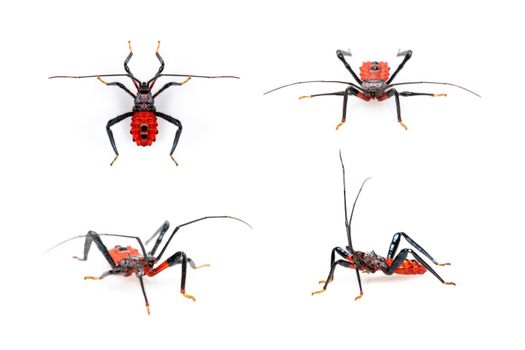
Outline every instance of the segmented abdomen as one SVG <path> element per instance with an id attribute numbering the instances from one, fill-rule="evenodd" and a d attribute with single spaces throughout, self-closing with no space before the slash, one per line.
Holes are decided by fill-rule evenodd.
<path id="1" fill-rule="evenodd" d="M 372 65 L 372 62 L 368 61 L 363 63 L 360 69 L 360 77 L 362 81 L 371 80 L 379 80 L 384 81 L 388 80 L 389 74 L 389 68 L 386 62 L 374 62 L 374 64 L 378 68 L 374 70 L 371 69 Z"/>
<path id="2" fill-rule="evenodd" d="M 408 275 L 417 274 L 423 274 L 426 272 L 426 268 L 418 262 L 414 260 L 408 260 L 408 259 L 404 261 L 396 268 L 395 273 L 398 274 L 404 274 Z M 389 258 L 391 259 L 386 259 L 386 262 L 388 266 L 392 266 L 393 259 Z"/>
<path id="3" fill-rule="evenodd" d="M 157 119 L 154 112 L 150 111 L 135 111 L 131 119 L 131 133 L 134 141 L 137 145 L 142 146 L 149 146 L 156 140 L 156 136 L 158 133 L 158 126 Z"/>

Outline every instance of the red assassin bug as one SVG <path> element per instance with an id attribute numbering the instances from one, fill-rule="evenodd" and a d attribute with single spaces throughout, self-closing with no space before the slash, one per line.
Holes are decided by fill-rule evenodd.
<path id="1" fill-rule="evenodd" d="M 343 185 L 345 216 L 345 225 L 347 233 L 348 243 L 346 250 L 340 247 L 333 248 L 331 255 L 330 270 L 327 279 L 319 282 L 324 285 L 322 289 L 317 291 L 312 292 L 312 295 L 319 294 L 325 291 L 329 283 L 333 281 L 335 269 L 337 265 L 355 269 L 359 286 L 360 293 L 354 300 L 358 300 L 363 294 L 360 276 L 359 272 L 374 273 L 379 270 L 388 275 L 397 274 L 416 275 L 423 274 L 428 270 L 440 281 L 444 284 L 449 285 L 455 285 L 455 282 L 447 282 L 442 279 L 433 268 L 414 251 L 407 248 L 403 249 L 394 257 L 397 251 L 402 236 L 418 251 L 429 259 L 436 265 L 441 266 L 450 265 L 450 263 L 439 263 L 417 243 L 404 232 L 397 232 L 393 237 L 386 258 L 378 255 L 373 251 L 367 253 L 354 250 L 351 238 L 351 223 L 355 207 L 360 194 L 365 184 L 370 178 L 364 180 L 356 196 L 349 219 L 347 213 L 346 189 L 345 178 L 345 170 L 341 154 L 339 153 L 343 175 Z M 339 254 L 344 259 L 335 260 L 335 253 Z M 406 259 L 409 253 L 416 259 L 414 260 Z"/>
<path id="2" fill-rule="evenodd" d="M 85 235 L 76 236 L 59 243 L 45 251 L 44 254 L 53 249 L 65 243 L 78 238 L 85 238 L 84 253 L 83 257 L 72 257 L 81 261 L 87 260 L 91 245 L 93 241 L 111 267 L 111 269 L 98 276 L 85 276 L 84 280 L 100 280 L 111 275 L 118 275 L 129 276 L 134 273 L 139 280 L 146 306 L 148 314 L 150 314 L 150 306 L 146 294 L 143 281 L 143 275 L 153 277 L 165 269 L 174 265 L 181 264 L 181 278 L 180 293 L 185 297 L 195 301 L 195 297 L 186 293 L 185 287 L 187 263 L 192 269 L 196 269 L 210 265 L 197 266 L 191 258 L 187 257 L 183 251 L 178 251 L 160 264 L 155 266 L 160 260 L 170 242 L 179 229 L 183 227 L 207 219 L 226 218 L 239 221 L 251 228 L 248 223 L 238 218 L 230 216 L 207 216 L 190 221 L 177 226 L 170 235 L 166 243 L 157 256 L 155 254 L 161 243 L 165 234 L 169 228 L 169 222 L 165 221 L 160 227 L 144 244 L 139 237 L 126 235 L 98 233 L 90 231 Z M 139 243 L 140 251 L 128 245 L 124 246 L 118 245 L 111 249 L 107 248 L 102 241 L 101 236 L 105 236 L 120 237 L 134 239 Z M 147 253 L 145 246 L 156 237 L 158 236 L 152 249 Z"/>
<path id="3" fill-rule="evenodd" d="M 229 78 L 240 79 L 236 76 L 206 76 L 186 74 L 168 74 L 162 73 L 164 69 L 164 62 L 159 53 L 160 41 L 158 41 L 156 55 L 160 63 L 160 67 L 154 77 L 150 79 L 146 82 L 142 82 L 133 75 L 128 67 L 128 63 L 133 54 L 130 41 L 128 41 L 129 53 L 124 62 L 124 68 L 127 74 L 104 74 L 80 76 L 52 76 L 48 79 L 61 78 L 96 78 L 106 85 L 111 85 L 119 87 L 134 98 L 134 106 L 132 112 L 128 112 L 109 120 L 106 126 L 107 133 L 112 147 L 116 155 L 111 165 L 115 162 L 119 155 L 115 142 L 111 127 L 127 118 L 131 117 L 131 132 L 134 142 L 140 146 L 149 146 L 155 141 L 158 131 L 157 116 L 176 126 L 177 130 L 170 153 L 170 156 L 177 166 L 178 164 L 172 156 L 178 143 L 182 130 L 182 125 L 180 121 L 166 114 L 156 111 L 154 104 L 154 100 L 158 95 L 171 86 L 181 86 L 186 83 L 192 78 L 207 78 L 211 79 L 220 78 Z M 155 93 L 152 93 L 152 89 L 158 78 L 167 76 L 174 77 L 187 77 L 183 82 L 168 82 Z M 119 77 L 121 76 L 129 77 L 137 90 L 137 94 L 132 93 L 125 85 L 119 82 L 107 82 L 101 77 Z"/>
<path id="4" fill-rule="evenodd" d="M 415 82 L 391 83 L 395 77 L 404 66 L 407 61 L 411 58 L 412 54 L 411 50 L 399 52 L 397 56 L 405 57 L 393 74 L 389 77 L 389 68 L 386 62 L 364 62 L 360 68 L 360 77 L 358 77 L 346 60 L 344 56 L 351 56 L 350 51 L 336 50 L 337 56 L 343 63 L 357 82 L 359 86 L 350 82 L 331 80 L 320 80 L 302 81 L 284 85 L 265 92 L 265 95 L 277 90 L 290 86 L 308 83 L 337 83 L 349 85 L 344 91 L 303 96 L 298 98 L 301 99 L 322 96 L 343 96 L 343 103 L 342 120 L 336 127 L 337 130 L 346 121 L 346 117 L 348 96 L 355 96 L 367 102 L 374 99 L 382 101 L 394 96 L 396 105 L 398 123 L 406 130 L 407 126 L 402 121 L 401 116 L 399 96 L 448 96 L 442 93 L 438 94 L 428 93 L 408 92 L 410 91 L 399 92 L 393 87 L 400 85 L 423 84 L 432 84 L 447 85 L 457 87 L 467 91 L 479 97 L 482 97 L 474 92 L 458 85 L 442 82 L 420 81 Z"/>

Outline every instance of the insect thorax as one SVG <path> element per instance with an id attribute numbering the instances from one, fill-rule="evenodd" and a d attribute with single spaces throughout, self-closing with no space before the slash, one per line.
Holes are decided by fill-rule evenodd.
<path id="1" fill-rule="evenodd" d="M 133 111 L 155 111 L 154 102 L 154 100 L 151 93 L 138 93 L 135 99 Z"/>
<path id="2" fill-rule="evenodd" d="M 370 79 L 372 80 L 367 80 L 363 81 L 361 85 L 364 90 L 371 92 L 376 92 L 380 90 L 386 86 L 386 82 L 384 80 L 374 79 Z"/>
<path id="3" fill-rule="evenodd" d="M 354 261 L 358 262 L 358 264 L 363 265 L 364 263 L 364 269 L 375 272 L 375 271 L 387 269 L 388 267 L 387 263 L 385 258 L 377 254 L 373 251 L 367 253 L 363 252 L 356 251 L 354 254 Z"/>

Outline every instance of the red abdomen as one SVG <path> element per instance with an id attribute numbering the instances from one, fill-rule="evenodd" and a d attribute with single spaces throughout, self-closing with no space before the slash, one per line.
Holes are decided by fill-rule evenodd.
<path id="1" fill-rule="evenodd" d="M 135 111 L 131 119 L 131 133 L 134 141 L 137 145 L 142 146 L 149 146 L 156 140 L 156 136 L 158 133 L 158 126 L 157 119 L 154 112 L 150 111 Z"/>
<path id="2" fill-rule="evenodd" d="M 386 81 L 389 76 L 389 68 L 386 62 L 373 62 L 367 61 L 369 62 L 364 62 L 360 68 L 360 77 L 362 81 L 371 80 L 379 80 Z"/>
<path id="3" fill-rule="evenodd" d="M 414 260 L 405 260 L 404 262 L 399 265 L 395 271 L 396 274 L 404 274 L 408 275 L 419 274 L 423 274 L 426 272 L 426 268 L 416 261 Z M 387 265 L 390 266 L 392 265 L 393 259 L 386 259 Z"/>
<path id="4" fill-rule="evenodd" d="M 130 246 L 125 247 L 119 246 L 118 245 L 113 248 L 109 250 L 110 255 L 118 266 L 123 259 L 135 256 L 139 256 L 139 253 L 137 249 L 133 248 Z"/>

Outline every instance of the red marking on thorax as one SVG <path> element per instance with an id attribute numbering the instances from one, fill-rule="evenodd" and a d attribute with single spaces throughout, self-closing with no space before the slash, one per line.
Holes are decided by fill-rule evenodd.
<path id="1" fill-rule="evenodd" d="M 126 258 L 137 256 L 140 256 L 138 250 L 129 246 L 125 247 L 117 246 L 109 250 L 109 252 L 113 260 L 115 261 L 116 265 L 119 265 L 122 260 Z"/>
<path id="2" fill-rule="evenodd" d="M 131 121 L 131 129 L 130 133 L 132 134 L 133 140 L 137 145 L 142 146 L 149 146 L 156 140 L 156 136 L 158 133 L 158 126 L 157 119 L 154 112 L 150 111 L 138 111 L 133 114 Z"/>
<path id="3" fill-rule="evenodd" d="M 379 80 L 386 81 L 389 76 L 389 68 L 386 62 L 378 62 L 376 66 L 380 69 L 375 70 L 371 70 L 372 62 L 368 61 L 369 62 L 364 62 L 360 68 L 360 77 L 362 81 L 371 80 Z"/>
<path id="4" fill-rule="evenodd" d="M 395 271 L 396 274 L 403 274 L 408 275 L 419 274 L 423 274 L 426 272 L 426 268 L 416 261 L 412 260 L 405 260 L 404 262 L 399 265 Z M 393 259 L 389 258 L 391 259 L 386 259 L 388 266 L 392 266 Z"/>

